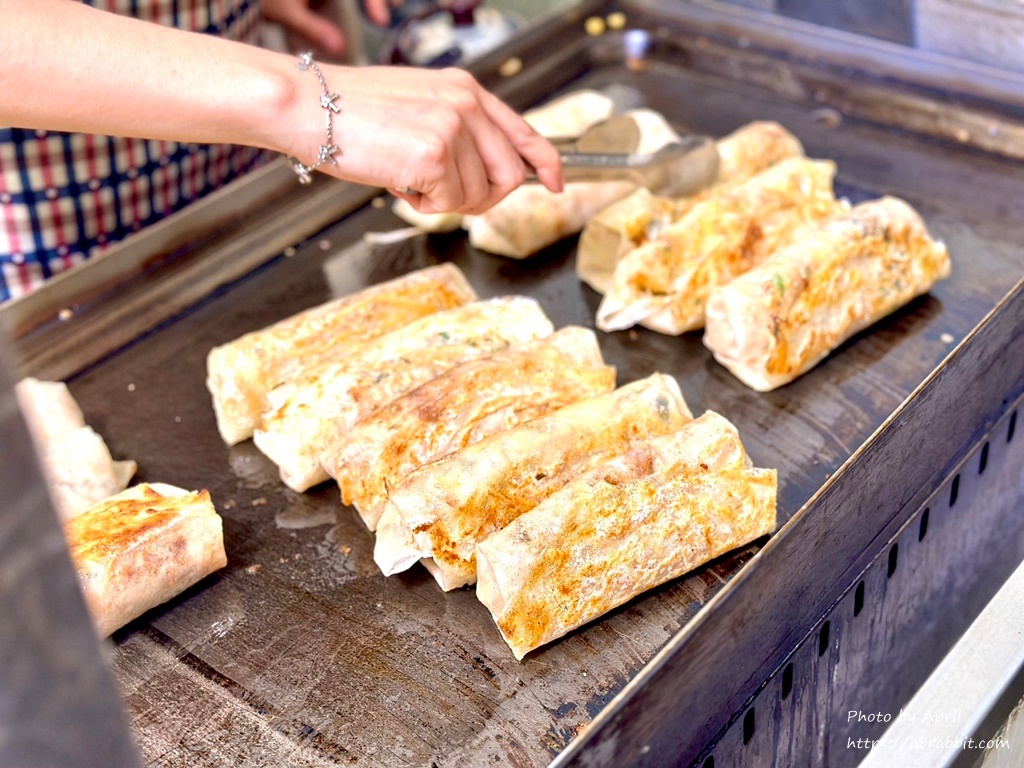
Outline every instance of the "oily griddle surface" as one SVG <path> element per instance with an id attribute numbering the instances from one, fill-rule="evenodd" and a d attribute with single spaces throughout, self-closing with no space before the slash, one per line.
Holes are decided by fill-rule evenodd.
<path id="1" fill-rule="evenodd" d="M 642 596 L 590 625 L 516 662 L 471 589 L 442 594 L 422 569 L 385 579 L 372 561 L 372 537 L 330 484 L 297 495 L 278 481 L 275 468 L 248 442 L 229 449 L 219 439 L 205 383 L 205 357 L 209 348 L 343 293 L 440 261 L 458 263 L 482 297 L 519 293 L 536 297 L 557 326 L 592 324 L 600 297 L 576 279 L 572 237 L 521 263 L 473 251 L 462 233 L 417 237 L 394 245 L 368 246 L 361 234 L 404 227 L 385 207 L 366 206 L 287 257 L 281 257 L 69 381 L 92 426 L 105 436 L 116 458 L 133 457 L 140 465 L 138 479 L 208 489 L 224 520 L 228 567 L 114 635 L 113 663 L 145 760 L 152 765 L 347 765 L 386 766 L 545 765 L 758 549 L 754 544 Z M 804 141 L 808 155 L 838 162 L 837 191 L 857 202 L 887 193 L 902 196 L 918 209 L 952 253 L 953 277 L 850 342 L 796 383 L 769 394 L 750 392 L 714 361 L 695 333 L 673 339 L 643 330 L 598 335 L 607 360 L 618 367 L 620 385 L 660 370 L 676 376 L 695 415 L 713 408 L 735 422 L 756 465 L 779 469 L 779 525 L 789 520 L 967 335 L 1024 274 L 1024 256 L 1014 225 L 1023 214 L 1024 169 L 1009 162 L 861 124 L 827 126 L 807 111 L 754 91 L 665 66 L 640 75 L 607 65 L 565 88 L 631 81 L 677 125 L 720 136 L 753 119 L 777 119 Z"/>

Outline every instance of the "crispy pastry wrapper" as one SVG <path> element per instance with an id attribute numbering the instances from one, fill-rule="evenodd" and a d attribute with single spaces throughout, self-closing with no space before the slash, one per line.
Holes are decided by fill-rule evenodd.
<path id="1" fill-rule="evenodd" d="M 362 419 L 320 458 L 324 468 L 339 484 L 343 503 L 353 504 L 370 531 L 376 529 L 389 489 L 418 467 L 474 443 L 487 436 L 541 416 L 576 401 L 613 390 L 615 385 L 615 368 L 605 365 L 593 330 L 570 326 L 524 345 L 457 365 Z"/>
<path id="2" fill-rule="evenodd" d="M 392 489 L 378 527 L 374 558 L 386 576 L 405 570 L 421 560 L 445 591 L 476 582 L 475 545 L 541 502 L 579 474 L 651 435 L 673 432 L 693 418 L 673 377 L 655 374 L 609 393 L 582 400 L 537 419 L 496 434 L 410 473 Z"/>
<path id="3" fill-rule="evenodd" d="M 66 521 L 86 511 L 99 502 L 125 489 L 138 468 L 134 460 L 115 461 L 102 437 L 86 424 L 84 415 L 65 383 L 26 378 L 16 384 L 15 393 L 30 430 L 55 509 L 60 519 Z"/>
<path id="4" fill-rule="evenodd" d="M 534 508 L 478 545 L 476 552 L 478 572 L 477 596 L 488 608 L 517 659 L 535 649 L 595 619 L 632 598 L 776 529 L 777 471 L 753 468 L 734 426 L 714 412 L 708 412 L 671 434 L 651 438 L 576 478 Z"/>
<path id="5" fill-rule="evenodd" d="M 546 137 L 574 138 L 580 135 L 593 125 L 612 116 L 615 102 L 609 97 L 593 89 L 581 89 L 555 98 L 537 108 L 528 111 L 522 116 L 537 132 Z M 394 213 L 409 224 L 425 232 L 436 233 L 452 231 L 470 222 L 459 213 L 432 214 L 421 214 L 403 199 L 396 199 L 392 207 Z"/>
<path id="6" fill-rule="evenodd" d="M 467 219 L 471 245 L 482 250 L 512 258 L 526 258 L 565 237 L 578 233 L 591 218 L 605 207 L 629 194 L 638 187 L 631 182 L 577 182 L 566 184 L 562 193 L 555 194 L 538 184 L 521 186 L 485 213 Z M 680 137 L 659 113 L 644 109 L 626 113 L 636 121 L 641 131 L 641 138 L 637 153 L 652 153 Z"/>
<path id="7" fill-rule="evenodd" d="M 266 394 L 278 385 L 296 378 L 316 366 L 344 357 L 360 344 L 386 334 L 428 314 L 476 301 L 477 296 L 461 271 L 452 263 L 422 269 L 317 306 L 211 350 L 207 359 L 207 386 L 212 396 L 219 431 L 225 442 L 231 446 L 251 436 L 267 406 Z"/>
<path id="8" fill-rule="evenodd" d="M 579 278 L 600 294 L 606 293 L 611 285 L 615 266 L 628 252 L 657 237 L 662 230 L 680 218 L 696 204 L 727 187 L 745 181 L 784 159 L 803 155 L 803 148 L 798 139 L 776 122 L 758 121 L 746 125 L 716 142 L 720 158 L 718 175 L 714 186 L 696 195 L 680 198 L 659 197 L 644 188 L 637 188 L 633 193 L 601 210 L 586 224 L 581 233 L 577 252 L 576 269 Z"/>
<path id="9" fill-rule="evenodd" d="M 664 230 L 659 238 L 629 252 L 616 266 L 612 284 L 597 310 L 597 327 L 606 331 L 620 330 L 639 324 L 665 334 L 676 335 L 703 327 L 706 297 L 715 286 L 726 283 L 763 261 L 809 224 L 835 213 L 843 205 L 835 200 L 832 190 L 835 163 L 798 157 L 786 159 L 741 184 L 726 189 L 695 205 L 687 214 Z"/>
<path id="10" fill-rule="evenodd" d="M 431 313 L 393 332 L 358 346 L 342 360 L 326 364 L 270 392 L 267 398 L 273 410 L 265 414 L 253 437 L 258 448 L 279 466 L 282 480 L 291 488 L 300 492 L 329 478 L 319 459 L 326 449 L 364 417 L 456 365 L 549 335 L 554 328 L 535 299 L 510 295 Z"/>
<path id="11" fill-rule="evenodd" d="M 946 246 L 931 239 L 921 218 L 907 203 L 892 196 L 858 205 L 846 213 L 823 222 L 749 273 L 713 290 L 709 297 L 704 342 L 718 360 L 746 385 L 758 391 L 769 391 L 792 381 L 816 365 L 844 341 L 930 289 L 934 283 L 949 276 L 951 265 Z"/>
<path id="12" fill-rule="evenodd" d="M 64 532 L 86 601 L 99 635 L 106 636 L 148 610 L 169 600 L 211 573 L 226 565 L 221 518 L 216 512 L 206 490 L 196 493 L 165 484 L 140 484 L 102 502 L 65 524 Z"/>

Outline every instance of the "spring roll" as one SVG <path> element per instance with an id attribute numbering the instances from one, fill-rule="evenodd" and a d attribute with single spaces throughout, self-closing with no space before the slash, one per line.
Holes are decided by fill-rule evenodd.
<path id="1" fill-rule="evenodd" d="M 475 545 L 542 501 L 582 472 L 625 450 L 629 445 L 650 436 L 675 431 L 692 418 L 675 379 L 660 373 L 608 393 L 572 404 L 550 414 L 492 436 L 408 474 L 392 489 L 378 527 L 374 558 L 386 576 L 402 571 L 421 561 L 445 591 L 476 582 Z"/>
<path id="2" fill-rule="evenodd" d="M 65 524 L 64 532 L 86 601 L 99 635 L 106 636 L 148 610 L 169 600 L 211 573 L 226 565 L 221 518 L 216 512 L 207 491 L 194 493 L 166 484 L 140 484 L 104 501 Z"/>
<path id="3" fill-rule="evenodd" d="M 512 296 L 481 301 L 430 314 L 386 335 L 359 346 L 345 358 L 313 370 L 298 380 L 279 386 L 267 396 L 273 410 L 264 416 L 253 437 L 256 446 L 278 466 L 283 481 L 291 488 L 301 492 L 329 477 L 320 462 L 320 456 L 361 418 L 456 365 L 549 335 L 554 328 L 535 299 Z"/>
<path id="4" fill-rule="evenodd" d="M 716 142 L 720 159 L 716 185 L 698 194 L 682 198 L 658 197 L 643 187 L 605 208 L 588 222 L 581 233 L 577 252 L 576 269 L 580 279 L 602 295 L 607 291 L 611 284 L 615 266 L 628 252 L 657 237 L 669 225 L 680 218 L 696 204 L 722 191 L 725 187 L 743 182 L 786 158 L 803 156 L 803 148 L 799 141 L 782 126 L 774 122 L 758 121 L 746 125 Z"/>
<path id="5" fill-rule="evenodd" d="M 768 391 L 788 383 L 813 367 L 847 339 L 927 291 L 939 280 L 949 277 L 951 266 L 946 246 L 931 239 L 920 216 L 905 202 L 891 196 L 857 205 L 847 213 L 826 221 L 748 273 L 710 292 L 704 343 L 724 366 L 745 384 L 758 391 Z"/>
<path id="6" fill-rule="evenodd" d="M 467 219 L 471 245 L 484 251 L 513 258 L 526 258 L 565 237 L 578 233 L 591 218 L 605 207 L 631 193 L 638 185 L 627 181 L 604 181 L 600 182 L 577 182 L 566 184 L 563 192 L 556 194 L 539 185 L 525 185 L 515 190 L 487 212 Z M 678 136 L 661 115 L 650 110 L 635 110 L 628 113 L 638 124 L 641 134 L 638 154 L 653 153 L 670 142 L 679 140 Z"/>
<path id="7" fill-rule="evenodd" d="M 451 263 L 422 269 L 315 307 L 211 350 L 207 359 L 207 386 L 212 396 L 219 431 L 226 444 L 232 445 L 250 437 L 267 407 L 266 395 L 273 388 L 323 363 L 342 358 L 363 342 L 379 337 L 433 312 L 460 306 L 476 300 L 477 296 L 459 269 Z"/>
<path id="8" fill-rule="evenodd" d="M 65 383 L 26 378 L 16 385 L 15 394 L 30 431 L 56 512 L 62 521 L 66 521 L 86 511 L 99 502 L 124 490 L 137 470 L 137 464 L 132 460 L 115 461 L 102 437 L 86 424 L 84 415 Z"/>
<path id="9" fill-rule="evenodd" d="M 526 111 L 523 116 L 525 121 L 541 135 L 547 137 L 576 137 L 593 125 L 608 118 L 613 114 L 615 107 L 613 99 L 605 94 L 593 89 L 580 89 L 553 98 L 541 105 Z"/>
<path id="10" fill-rule="evenodd" d="M 340 441 L 325 452 L 320 461 L 329 475 L 337 480 L 344 504 L 353 504 L 370 531 L 375 530 L 389 489 L 414 469 L 486 437 L 585 398 L 611 391 L 615 385 L 615 368 L 605 365 L 593 330 L 569 326 L 549 336 L 491 356 L 462 363 L 381 408 L 356 424 Z"/>
<path id="11" fill-rule="evenodd" d="M 712 411 L 670 434 L 653 437 L 580 476 L 477 546 L 477 596 L 488 608 L 516 659 L 595 619 L 632 598 L 776 529 L 777 471 L 753 468 L 733 425 Z"/>
<path id="12" fill-rule="evenodd" d="M 674 335 L 704 327 L 704 305 L 711 289 L 732 279 L 761 262 L 808 224 L 835 213 L 840 206 L 831 192 L 835 163 L 801 158 L 788 158 L 745 182 L 695 205 L 686 215 L 666 229 L 659 238 L 631 251 L 616 266 L 612 284 L 597 311 L 597 326 L 604 331 L 620 330 L 639 324 L 662 333 Z"/>

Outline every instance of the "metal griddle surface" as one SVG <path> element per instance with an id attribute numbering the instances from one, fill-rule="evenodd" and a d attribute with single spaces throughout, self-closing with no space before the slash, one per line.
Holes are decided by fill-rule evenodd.
<path id="1" fill-rule="evenodd" d="M 140 463 L 139 479 L 209 489 L 224 520 L 228 567 L 114 635 L 112 661 L 144 755 L 150 765 L 243 766 L 359 765 L 392 766 L 543 765 L 550 761 L 759 548 L 748 546 L 649 593 L 517 663 L 471 589 L 443 595 L 422 569 L 385 579 L 372 562 L 372 537 L 328 484 L 304 495 L 291 492 L 277 480 L 276 470 L 249 442 L 229 449 L 219 441 L 204 377 L 208 349 L 342 293 L 445 260 L 458 263 L 482 297 L 518 293 L 537 297 L 556 325 L 590 325 L 600 298 L 575 278 L 573 237 L 522 263 L 475 252 L 460 232 L 371 247 L 361 241 L 361 233 L 402 227 L 387 208 L 368 206 L 334 225 L 289 258 L 281 257 L 69 381 L 92 426 L 105 436 L 116 457 L 132 457 Z M 674 339 L 643 330 L 600 335 L 601 346 L 624 384 L 658 370 L 676 375 L 695 414 L 712 408 L 735 422 L 756 465 L 779 469 L 779 522 L 784 525 L 1024 275 L 1024 257 L 1015 224 L 1023 214 L 1024 166 L 866 124 L 824 125 L 804 105 L 786 104 L 779 96 L 663 63 L 640 75 L 614 63 L 591 67 L 572 83 L 552 83 L 552 91 L 626 81 L 642 89 L 653 106 L 681 126 L 720 136 L 753 119 L 776 119 L 802 138 L 809 154 L 838 162 L 837 190 L 855 202 L 888 193 L 902 196 L 921 211 L 934 235 L 946 241 L 953 257 L 954 275 L 930 293 L 861 334 L 796 383 L 768 395 L 749 391 L 714 362 L 695 333 Z"/>

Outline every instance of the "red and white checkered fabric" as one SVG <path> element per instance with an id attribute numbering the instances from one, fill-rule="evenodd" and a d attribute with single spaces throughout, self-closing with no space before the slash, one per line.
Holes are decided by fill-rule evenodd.
<path id="1" fill-rule="evenodd" d="M 87 259 L 105 247 L 191 203 L 265 161 L 267 153 L 257 149 L 224 145 L 192 145 L 170 142 L 38 131 L 0 127 L 0 302 L 27 293 L 50 277 Z M 83 0 L 98 8 L 159 23 L 255 44 L 258 36 L 259 0 Z"/>

